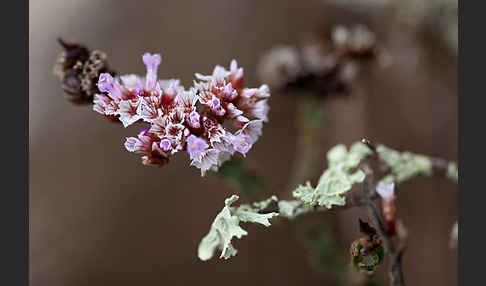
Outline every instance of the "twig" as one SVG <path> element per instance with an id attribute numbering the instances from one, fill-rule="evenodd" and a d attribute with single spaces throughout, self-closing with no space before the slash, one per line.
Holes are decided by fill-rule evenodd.
<path id="1" fill-rule="evenodd" d="M 402 265 L 401 265 L 404 248 L 403 245 L 397 249 L 395 247 L 391 237 L 386 233 L 385 226 L 382 218 L 371 198 L 372 194 L 374 194 L 373 181 L 373 171 L 368 167 L 364 165 L 364 169 L 366 176 L 363 186 L 364 201 L 370 217 L 375 225 L 379 235 L 382 239 L 390 261 L 390 266 L 389 275 L 391 282 L 392 286 L 405 286 L 402 270 Z"/>
<path id="2" fill-rule="evenodd" d="M 291 201 L 296 204 L 297 213 L 301 214 L 317 211 L 319 212 L 328 211 L 339 211 L 344 210 L 355 207 L 360 207 L 366 205 L 364 195 L 361 189 L 355 189 L 357 190 L 350 191 L 342 195 L 345 199 L 346 204 L 342 206 L 334 206 L 330 209 L 325 207 L 321 207 L 317 206 L 313 208 L 306 207 L 304 202 L 297 200 Z M 430 159 L 432 166 L 432 173 L 434 176 L 438 176 L 446 178 L 450 176 L 449 172 L 449 168 L 450 162 L 442 158 L 428 157 Z M 372 151 L 376 150 L 376 146 L 367 139 L 363 139 L 361 142 L 369 147 Z M 372 187 L 368 197 L 373 202 L 378 196 Z M 374 153 L 370 159 L 379 160 L 376 152 L 372 152 Z M 362 164 L 363 167 L 367 164 Z"/>

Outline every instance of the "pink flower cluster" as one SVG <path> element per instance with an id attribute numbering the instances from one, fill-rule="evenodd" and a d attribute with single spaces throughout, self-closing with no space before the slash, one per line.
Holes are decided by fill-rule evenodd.
<path id="1" fill-rule="evenodd" d="M 243 68 L 237 66 L 237 62 L 232 60 L 229 71 L 219 65 L 215 67 L 212 75 L 195 74 L 198 81 L 194 81 L 194 86 L 187 90 L 176 79 L 164 80 L 157 80 L 157 71 L 161 61 L 161 55 L 145 53 L 142 58 L 147 70 L 145 78 L 135 75 L 125 75 L 115 79 L 108 73 L 100 74 L 97 87 L 103 94 L 95 94 L 93 109 L 111 119 L 118 119 L 126 127 L 140 120 L 150 124 L 150 128 L 144 129 L 135 137 L 126 138 L 125 146 L 128 151 L 145 154 L 142 158 L 143 164 L 161 166 L 167 163 L 172 155 L 180 151 L 188 151 L 192 165 L 200 169 L 203 176 L 208 169 L 216 171 L 221 164 L 232 156 L 235 151 L 245 156 L 261 134 L 262 123 L 268 121 L 267 114 L 269 110 L 267 100 L 270 95 L 268 85 L 263 85 L 258 88 L 243 88 Z"/>

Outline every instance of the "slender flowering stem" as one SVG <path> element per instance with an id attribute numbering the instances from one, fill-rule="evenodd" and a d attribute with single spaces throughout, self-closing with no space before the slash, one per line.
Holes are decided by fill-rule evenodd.
<path id="1" fill-rule="evenodd" d="M 297 131 L 296 152 L 294 163 L 288 189 L 293 189 L 308 177 L 315 168 L 317 164 L 321 161 L 321 146 L 322 128 L 319 128 L 322 123 L 322 108 L 319 103 L 322 102 L 310 96 L 302 96 L 297 100 L 296 117 L 296 127 Z"/>

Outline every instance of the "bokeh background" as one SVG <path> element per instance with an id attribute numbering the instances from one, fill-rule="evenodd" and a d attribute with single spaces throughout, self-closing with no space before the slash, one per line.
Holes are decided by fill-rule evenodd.
<path id="1" fill-rule="evenodd" d="M 189 166 L 185 155 L 176 156 L 168 166 L 160 169 L 140 165 L 139 156 L 124 151 L 124 138 L 137 133 L 137 128 L 123 128 L 109 122 L 86 106 L 74 106 L 65 100 L 57 78 L 52 73 L 52 65 L 61 49 L 55 41 L 58 36 L 107 52 L 111 66 L 122 73 L 145 73 L 141 55 L 147 51 L 161 53 L 164 59 L 158 74 L 161 78 L 179 77 L 186 86 L 191 84 L 194 72 L 210 73 L 215 64 L 227 65 L 235 57 L 244 68 L 247 86 L 259 85 L 255 71 L 261 55 L 276 44 L 297 44 L 318 27 L 330 27 L 337 24 L 365 23 L 377 33 L 377 39 L 391 54 L 394 62 L 387 68 L 370 68 L 360 73 L 351 96 L 322 101 L 324 113 L 322 128 L 324 134 L 323 151 L 339 143 L 350 143 L 365 137 L 401 150 L 410 150 L 457 161 L 457 54 L 443 38 L 441 29 L 428 26 L 434 19 L 425 15 L 427 25 L 417 24 L 409 16 L 399 17 L 386 7 L 373 7 L 382 3 L 357 6 L 349 1 L 344 5 L 323 1 L 132 1 L 30 0 L 29 58 L 30 126 L 30 284 L 34 286 L 161 285 L 338 285 L 330 272 L 314 262 L 317 250 L 304 234 L 310 229 L 325 229 L 324 234 L 335 240 L 335 249 L 346 260 L 350 243 L 358 237 L 357 217 L 367 217 L 363 211 L 355 209 L 339 213 L 327 213 L 308 215 L 291 223 L 277 221 L 270 229 L 247 224 L 248 236 L 234 242 L 239 254 L 228 261 L 214 259 L 208 262 L 199 261 L 196 254 L 197 247 L 226 198 L 237 191 L 216 175 L 201 178 L 198 170 Z M 404 259 L 404 274 L 408 285 L 457 285 L 457 249 L 449 249 L 449 233 L 457 217 L 457 187 L 444 179 L 419 178 L 401 185 L 398 201 L 398 214 L 406 223 L 409 233 L 408 247 Z M 264 134 L 246 158 L 247 165 L 265 176 L 269 193 L 285 196 L 296 152 L 295 107 L 299 98 L 273 92 L 270 102 L 270 122 L 264 126 Z M 380 285 L 387 285 L 386 275 L 382 269 L 374 280 Z M 321 170 L 317 170 L 310 179 L 315 179 Z"/>

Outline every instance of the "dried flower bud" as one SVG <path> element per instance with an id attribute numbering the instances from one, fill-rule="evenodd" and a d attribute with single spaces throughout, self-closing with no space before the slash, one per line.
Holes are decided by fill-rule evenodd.
<path id="1" fill-rule="evenodd" d="M 262 58 L 259 64 L 258 70 L 258 74 L 261 80 L 269 84 L 273 88 L 283 88 L 290 82 L 297 80 L 303 72 L 302 64 L 300 58 L 299 52 L 296 48 L 289 46 L 276 46 L 266 53 Z"/>
<path id="2" fill-rule="evenodd" d="M 359 219 L 360 231 L 366 236 L 358 239 L 354 241 L 351 245 L 350 250 L 351 261 L 354 266 L 360 272 L 368 274 L 372 274 L 376 271 L 379 264 L 383 261 L 384 255 L 384 250 L 383 243 L 381 239 L 376 233 L 376 229 L 369 224 Z"/>
<path id="3" fill-rule="evenodd" d="M 57 58 L 54 68 L 54 73 L 61 81 L 61 88 L 65 91 L 67 99 L 76 104 L 88 104 L 93 103 L 93 95 L 98 92 L 98 88 L 96 84 L 101 73 L 115 74 L 108 66 L 106 60 L 106 54 L 100 51 L 91 51 L 84 46 L 74 43 L 68 43 L 60 39 L 58 40 L 64 50 Z"/>

